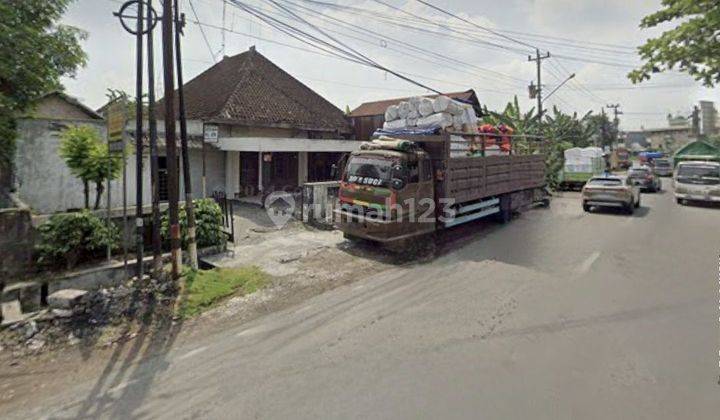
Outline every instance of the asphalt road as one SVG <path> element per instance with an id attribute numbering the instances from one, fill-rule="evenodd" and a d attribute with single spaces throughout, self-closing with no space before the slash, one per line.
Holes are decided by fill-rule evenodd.
<path id="1" fill-rule="evenodd" d="M 313 298 L 298 306 L 216 334 L 202 341 L 169 348 L 150 360 L 131 367 L 113 359 L 90 380 L 69 384 L 64 392 L 36 402 L 35 408 L 5 413 L 15 418 L 221 418 L 316 419 L 320 418 L 567 419 L 720 419 L 718 288 L 720 241 L 720 208 L 687 207 L 676 205 L 670 193 L 643 194 L 643 206 L 632 218 L 616 212 L 584 214 L 575 193 L 555 200 L 550 209 L 531 210 L 506 225 L 484 225 L 476 234 L 476 239 L 430 263 L 394 269 Z"/>

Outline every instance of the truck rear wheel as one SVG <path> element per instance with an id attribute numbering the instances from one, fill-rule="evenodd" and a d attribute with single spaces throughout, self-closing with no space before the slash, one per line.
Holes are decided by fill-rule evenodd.
<path id="1" fill-rule="evenodd" d="M 508 223 L 511 220 L 512 216 L 511 199 L 509 195 L 504 195 L 499 198 L 499 202 L 498 206 L 500 211 L 496 215 L 496 220 L 502 224 Z"/>

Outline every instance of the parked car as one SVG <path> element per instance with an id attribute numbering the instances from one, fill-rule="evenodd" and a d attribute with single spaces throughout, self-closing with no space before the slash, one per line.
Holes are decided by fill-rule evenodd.
<path id="1" fill-rule="evenodd" d="M 669 159 L 661 158 L 663 159 L 656 159 L 654 162 L 654 174 L 660 177 L 666 177 L 664 176 L 671 177 L 673 174 L 673 165 Z"/>
<path id="2" fill-rule="evenodd" d="M 584 212 L 589 212 L 594 207 L 618 207 L 624 209 L 626 213 L 633 214 L 635 208 L 640 207 L 641 201 L 641 195 L 639 182 L 631 178 L 606 174 L 602 176 L 597 176 L 590 179 L 582 189 L 582 203 Z"/>
<path id="3" fill-rule="evenodd" d="M 679 204 L 683 204 L 689 201 L 720 202 L 720 163 L 707 161 L 685 161 L 678 164 L 674 181 L 675 193 L 676 200 Z"/>
<path id="4" fill-rule="evenodd" d="M 645 165 L 637 167 L 632 167 L 628 172 L 628 177 L 635 183 L 640 186 L 642 191 L 646 191 L 657 192 L 661 190 L 662 186 L 660 178 L 654 173 L 651 167 Z"/>

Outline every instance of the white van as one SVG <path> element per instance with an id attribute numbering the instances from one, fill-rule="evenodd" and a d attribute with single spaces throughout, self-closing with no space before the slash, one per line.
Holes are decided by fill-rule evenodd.
<path id="1" fill-rule="evenodd" d="M 679 204 L 683 204 L 688 201 L 698 201 L 715 202 L 720 203 L 720 163 L 708 161 L 685 161 L 678 164 L 674 179 L 676 200 Z"/>

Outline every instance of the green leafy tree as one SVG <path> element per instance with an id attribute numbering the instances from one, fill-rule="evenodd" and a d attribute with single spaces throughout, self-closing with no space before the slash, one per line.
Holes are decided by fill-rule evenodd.
<path id="1" fill-rule="evenodd" d="M 540 124 L 535 115 L 534 108 L 532 108 L 528 111 L 523 113 L 520 108 L 517 96 L 515 96 L 513 101 L 508 103 L 502 112 L 493 112 L 486 108 L 482 111 L 486 116 L 482 119 L 486 123 L 496 125 L 503 124 L 513 128 L 515 135 L 537 135 L 540 130 Z"/>
<path id="2" fill-rule="evenodd" d="M 720 2 L 716 0 L 662 0 L 662 9 L 644 18 L 640 24 L 640 28 L 652 28 L 675 22 L 677 26 L 662 33 L 659 37 L 650 39 L 639 48 L 640 56 L 645 62 L 641 67 L 629 73 L 628 77 L 635 83 L 650 79 L 652 74 L 676 68 L 687 73 L 708 87 L 713 87 L 720 82 L 720 39 Z"/>
<path id="3" fill-rule="evenodd" d="M 552 112 L 545 114 L 545 119 L 543 123 L 543 131 L 545 136 L 550 139 L 567 142 L 574 147 L 586 147 L 591 145 L 593 136 L 596 132 L 596 128 L 592 121 L 592 113 L 589 112 L 579 119 L 577 113 L 569 114 L 562 113 L 557 107 L 553 107 Z"/>
<path id="4" fill-rule="evenodd" d="M 64 76 L 74 76 L 77 69 L 85 64 L 86 56 L 80 45 L 80 41 L 86 39 L 86 33 L 76 28 L 57 24 L 71 0 L 1 0 L 0 5 L 0 93 L 0 179 L 9 174 L 13 158 L 16 133 L 16 117 L 29 109 L 34 99 L 48 92 L 61 89 L 60 78 Z"/>
<path id="5" fill-rule="evenodd" d="M 100 133 L 91 126 L 72 126 L 61 133 L 61 141 L 59 153 L 74 176 L 81 180 L 83 185 L 85 208 L 89 208 L 89 186 L 91 182 L 96 184 L 96 195 L 94 208 L 99 209 L 102 195 L 105 189 L 105 182 L 109 174 L 110 179 L 116 179 L 122 168 L 122 156 L 117 153 L 109 153 L 107 145 L 101 138 Z"/>
<path id="6" fill-rule="evenodd" d="M 90 155 L 100 142 L 100 135 L 94 128 L 87 126 L 72 126 L 63 131 L 60 136 L 61 144 L 60 142 L 59 154 L 64 160 L 72 175 L 81 180 L 83 184 L 84 202 L 84 207 L 89 209 L 89 186 L 93 177 L 92 168 L 89 168 Z"/>
<path id="7" fill-rule="evenodd" d="M 601 147 L 611 146 L 617 143 L 619 132 L 618 128 L 609 118 L 606 114 L 588 115 L 587 122 L 588 128 L 592 132 L 595 139 L 594 143 Z"/>
<path id="8" fill-rule="evenodd" d="M 105 190 L 105 183 L 108 179 L 113 180 L 117 179 L 121 172 L 123 163 L 122 156 L 120 153 L 110 153 L 106 143 L 102 142 L 92 149 L 88 157 L 87 168 L 87 174 L 90 180 L 96 184 L 96 196 L 94 205 L 94 209 L 98 209 L 101 203 L 101 199 Z"/>

